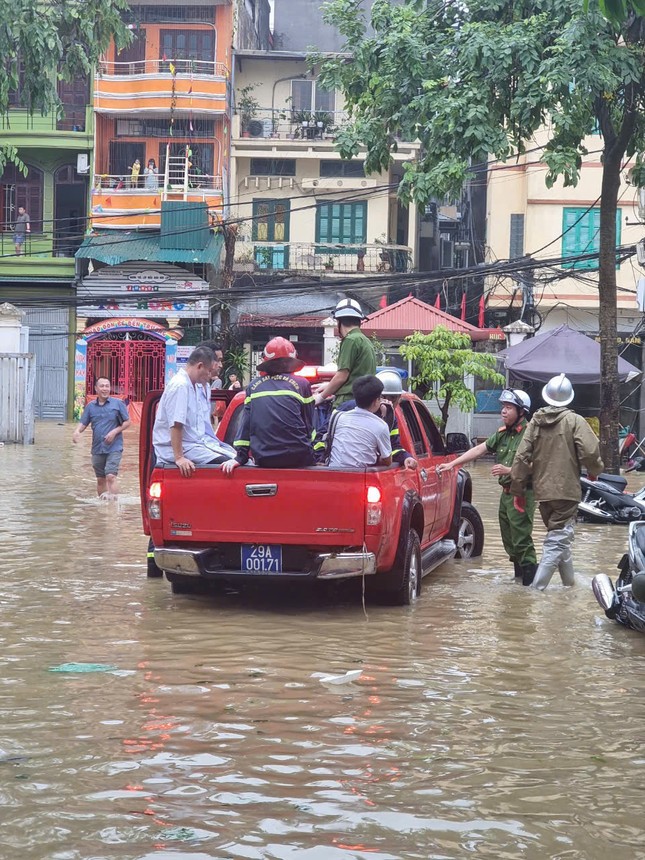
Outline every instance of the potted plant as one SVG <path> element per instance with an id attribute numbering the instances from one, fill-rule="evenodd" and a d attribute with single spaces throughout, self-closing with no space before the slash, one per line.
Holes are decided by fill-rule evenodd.
<path id="1" fill-rule="evenodd" d="M 333 257 L 329 256 L 323 265 L 324 265 L 324 269 L 329 271 L 334 269 L 334 261 Z"/>
<path id="2" fill-rule="evenodd" d="M 250 137 L 249 127 L 250 123 L 255 117 L 260 106 L 258 101 L 252 94 L 258 85 L 256 84 L 250 84 L 240 89 L 236 104 L 236 108 L 240 118 L 242 137 Z"/>

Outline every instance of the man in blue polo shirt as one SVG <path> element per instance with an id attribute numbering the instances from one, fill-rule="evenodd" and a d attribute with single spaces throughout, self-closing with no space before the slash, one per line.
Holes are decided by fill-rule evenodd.
<path id="1" fill-rule="evenodd" d="M 96 380 L 95 389 L 98 398 L 87 404 L 72 438 L 73 443 L 78 443 L 81 434 L 91 425 L 92 431 L 92 463 L 97 481 L 97 494 L 101 496 L 107 494 L 115 497 L 118 493 L 117 474 L 123 451 L 123 431 L 130 426 L 128 411 L 122 400 L 110 396 L 111 388 L 110 381 L 103 376 Z"/>

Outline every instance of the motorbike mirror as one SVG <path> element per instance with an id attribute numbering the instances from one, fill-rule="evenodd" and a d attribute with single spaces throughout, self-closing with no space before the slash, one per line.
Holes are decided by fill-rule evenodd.
<path id="1" fill-rule="evenodd" d="M 609 610 L 613 606 L 615 593 L 613 585 L 609 576 L 605 574 L 597 574 L 592 581 L 592 589 L 597 601 L 605 611 Z"/>
<path id="2" fill-rule="evenodd" d="M 642 571 L 634 574 L 631 585 L 632 585 L 632 595 L 635 600 L 641 603 L 645 603 L 645 571 Z"/>

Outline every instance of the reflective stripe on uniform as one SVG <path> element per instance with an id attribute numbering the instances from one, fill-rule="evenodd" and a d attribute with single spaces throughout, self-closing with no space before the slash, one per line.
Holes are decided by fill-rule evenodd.
<path id="1" fill-rule="evenodd" d="M 305 398 L 297 392 L 288 390 L 278 390 L 276 391 L 266 391 L 253 393 L 246 398 L 245 403 L 252 401 L 254 399 L 265 397 L 271 397 L 288 396 L 296 398 L 299 401 L 304 404 L 314 403 L 313 396 Z"/>
<path id="2" fill-rule="evenodd" d="M 150 559 L 154 559 L 154 551 L 152 552 L 148 552 L 147 554 L 147 558 Z"/>
<path id="3" fill-rule="evenodd" d="M 234 444 L 234 447 L 250 447 L 250 441 L 246 440 L 235 440 L 233 444 Z"/>

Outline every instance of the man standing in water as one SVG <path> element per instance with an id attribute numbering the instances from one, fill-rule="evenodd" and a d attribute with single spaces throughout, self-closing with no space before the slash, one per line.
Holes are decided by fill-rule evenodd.
<path id="1" fill-rule="evenodd" d="M 92 463 L 97 481 L 97 496 L 116 496 L 118 492 L 117 476 L 123 449 L 123 431 L 131 425 L 126 406 L 121 399 L 110 397 L 111 383 L 106 377 L 98 377 L 95 386 L 97 398 L 86 406 L 79 423 L 72 437 L 72 441 L 76 444 L 88 426 L 92 426 Z"/>

